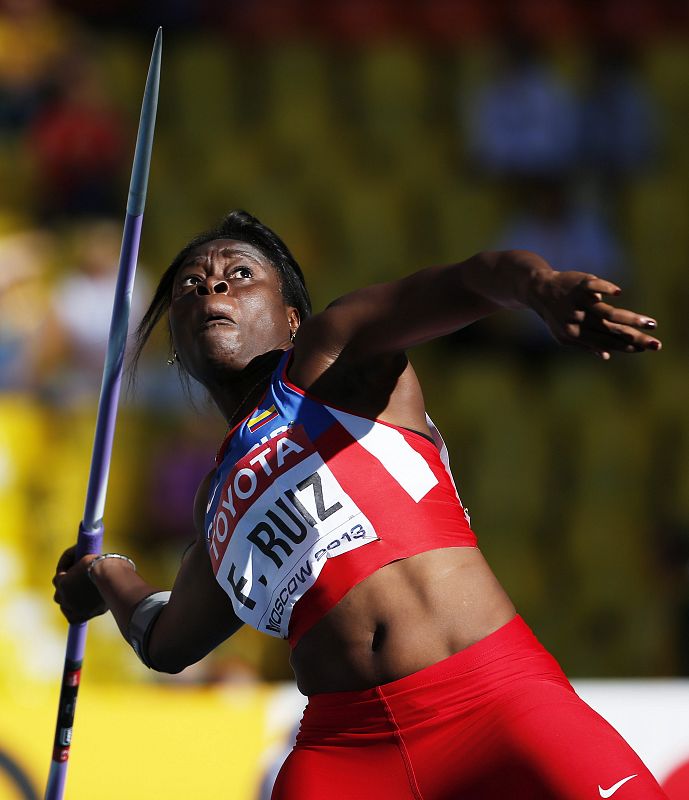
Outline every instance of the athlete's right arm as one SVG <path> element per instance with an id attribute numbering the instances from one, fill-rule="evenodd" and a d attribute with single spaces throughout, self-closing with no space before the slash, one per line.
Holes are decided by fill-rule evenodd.
<path id="1" fill-rule="evenodd" d="M 174 583 L 171 596 L 154 622 L 148 641 L 148 660 L 153 668 L 162 672 L 176 673 L 199 660 L 239 629 L 243 623 L 235 615 L 229 598 L 214 578 L 202 531 L 197 527 L 197 539 L 184 557 Z M 111 611 L 124 637 L 129 640 L 128 629 L 132 615 L 138 604 L 159 589 L 145 581 L 126 560 L 110 558 L 99 561 L 88 576 L 87 569 L 96 556 L 88 555 L 75 562 L 74 548 L 70 548 L 60 559 L 53 582 L 56 588 L 55 599 L 70 622 L 82 622 L 107 610 Z M 204 482 L 197 495 L 197 508 L 200 498 L 205 506 Z"/>
<path id="2" fill-rule="evenodd" d="M 243 623 L 234 613 L 230 599 L 217 582 L 212 570 L 204 539 L 200 536 L 185 556 L 175 581 L 170 598 L 155 622 L 149 641 L 148 652 L 152 666 L 159 671 L 178 672 L 199 660 L 239 629 Z"/>

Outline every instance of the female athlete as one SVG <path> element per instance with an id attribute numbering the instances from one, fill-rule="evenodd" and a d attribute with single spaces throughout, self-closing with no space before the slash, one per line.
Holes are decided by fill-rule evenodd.
<path id="1" fill-rule="evenodd" d="M 452 480 L 442 439 L 426 412 L 422 392 L 406 353 L 413 346 L 450 333 L 501 309 L 528 308 L 541 315 L 557 340 L 600 356 L 660 349 L 655 320 L 607 302 L 621 291 L 612 283 L 578 271 L 557 272 L 532 252 L 482 253 L 462 263 L 423 270 L 402 279 L 353 291 L 312 316 L 301 271 L 281 239 L 248 213 L 232 212 L 220 225 L 187 244 L 165 272 L 139 332 L 141 347 L 158 320 L 167 314 L 173 348 L 181 369 L 206 388 L 229 424 L 212 470 L 198 489 L 194 510 L 197 539 L 183 560 L 171 593 L 146 583 L 127 558 L 114 554 L 76 558 L 72 547 L 60 558 L 54 580 L 56 600 L 71 623 L 111 610 L 122 633 L 148 667 L 172 674 L 199 660 L 246 622 L 270 635 L 289 639 L 297 686 L 309 699 L 295 747 L 277 777 L 274 800 L 520 798 L 647 800 L 666 797 L 646 767 L 615 730 L 577 697 L 555 660 L 540 645 L 484 561 Z"/>

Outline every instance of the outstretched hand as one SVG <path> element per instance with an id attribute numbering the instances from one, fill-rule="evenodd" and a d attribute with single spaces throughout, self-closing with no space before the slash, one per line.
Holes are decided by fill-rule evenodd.
<path id="1" fill-rule="evenodd" d="M 90 579 L 87 573 L 87 568 L 95 556 L 88 555 L 76 560 L 76 546 L 72 546 L 62 554 L 58 562 L 55 575 L 52 581 L 55 587 L 54 600 L 59 605 L 62 612 L 70 623 L 80 623 L 107 612 L 107 607 L 97 588 Z"/>
<path id="2" fill-rule="evenodd" d="M 556 340 L 562 344 L 583 348 L 608 361 L 614 351 L 630 353 L 661 350 L 662 344 L 656 337 L 650 334 L 657 326 L 656 321 L 648 316 L 614 306 L 604 301 L 605 297 L 617 297 L 622 290 L 614 284 L 590 274 L 573 271 L 547 273 L 541 276 L 533 296 L 533 308 L 545 321 Z"/>

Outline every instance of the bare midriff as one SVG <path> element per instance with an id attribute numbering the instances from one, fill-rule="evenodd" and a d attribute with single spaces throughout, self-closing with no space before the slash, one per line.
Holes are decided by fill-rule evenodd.
<path id="1" fill-rule="evenodd" d="M 305 694 L 361 690 L 399 679 L 438 662 L 481 640 L 515 617 L 515 608 L 478 549 L 470 547 L 454 547 L 429 551 L 386 565 L 357 585 L 301 638 L 292 652 L 291 661 L 299 688 Z"/>

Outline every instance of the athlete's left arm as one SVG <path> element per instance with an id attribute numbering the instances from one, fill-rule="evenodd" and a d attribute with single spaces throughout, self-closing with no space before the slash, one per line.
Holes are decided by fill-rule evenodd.
<path id="1" fill-rule="evenodd" d="M 300 330 L 295 349 L 294 370 L 308 372 L 307 361 L 317 354 L 322 361 L 332 363 L 337 359 L 341 365 L 363 363 L 406 351 L 410 347 L 450 333 L 502 309 L 532 309 L 544 319 L 558 342 L 585 349 L 607 359 L 612 351 L 631 352 L 661 349 L 659 340 L 647 332 L 655 329 L 655 321 L 644 315 L 611 305 L 604 299 L 621 293 L 619 286 L 588 273 L 574 271 L 558 272 L 539 256 L 527 251 L 514 250 L 479 254 L 462 263 L 425 269 L 400 280 L 359 289 L 337 300 L 321 313 L 306 321 Z"/>

